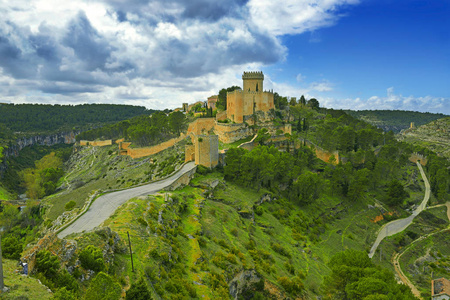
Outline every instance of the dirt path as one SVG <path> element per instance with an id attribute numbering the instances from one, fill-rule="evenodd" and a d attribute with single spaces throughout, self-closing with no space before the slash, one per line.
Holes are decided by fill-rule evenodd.
<path id="1" fill-rule="evenodd" d="M 414 295 L 420 299 L 422 299 L 418 290 L 410 281 L 405 275 L 402 270 L 399 261 L 402 255 L 408 251 L 411 247 L 412 245 L 425 239 L 429 237 L 447 230 L 449 230 L 450 224 L 449 227 L 443 229 L 436 232 L 425 235 L 415 240 L 402 251 L 404 252 L 398 253 L 394 253 L 394 254 L 391 259 L 391 263 L 393 264 L 396 273 L 404 284 L 408 285 L 412 291 Z M 450 223 L 450 201 L 445 204 L 447 207 L 447 215 Z M 444 205 L 438 205 L 436 206 L 432 206 L 435 207 L 439 207 Z"/>
<path id="2" fill-rule="evenodd" d="M 391 259 L 391 263 L 393 264 L 396 273 L 404 284 L 408 285 L 413 293 L 417 298 L 422 299 L 419 291 L 418 290 L 410 281 L 404 274 L 399 263 L 399 259 L 400 257 L 404 252 L 400 253 L 394 253 L 394 254 Z"/>
<path id="3" fill-rule="evenodd" d="M 425 209 L 429 199 L 431 190 L 430 189 L 430 185 L 421 165 L 417 163 L 419 169 L 425 185 L 425 193 L 423 201 L 421 203 L 409 217 L 402 219 L 395 220 L 384 225 L 379 231 L 377 238 L 372 247 L 369 253 L 369 257 L 372 258 L 377 248 L 381 242 L 385 237 L 391 236 L 400 232 L 406 229 L 412 222 L 415 217 L 421 212 Z"/>

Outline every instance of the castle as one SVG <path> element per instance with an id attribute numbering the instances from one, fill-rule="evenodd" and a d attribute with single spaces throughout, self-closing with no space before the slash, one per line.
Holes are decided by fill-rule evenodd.
<path id="1" fill-rule="evenodd" d="M 244 72 L 242 76 L 243 82 L 243 90 L 238 89 L 231 92 L 227 93 L 227 118 L 236 123 L 243 123 L 257 111 L 262 111 L 266 112 L 275 108 L 274 103 L 274 96 L 273 92 L 263 91 L 264 74 L 261 72 Z"/>

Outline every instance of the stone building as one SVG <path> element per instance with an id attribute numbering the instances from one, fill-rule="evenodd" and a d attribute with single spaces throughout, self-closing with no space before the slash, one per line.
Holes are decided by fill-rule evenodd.
<path id="1" fill-rule="evenodd" d="M 210 97 L 207 99 L 207 108 L 209 109 L 211 108 L 212 110 L 216 109 L 216 102 L 218 101 L 218 97 L 219 96 L 215 95 Z"/>
<path id="2" fill-rule="evenodd" d="M 244 72 L 242 76 L 243 82 L 243 88 L 241 91 L 240 89 L 227 93 L 227 118 L 236 123 L 242 123 L 247 119 L 246 117 L 252 116 L 255 112 L 260 111 L 266 112 L 274 108 L 274 97 L 273 92 L 265 91 L 263 89 L 264 76 L 262 72 Z"/>
<path id="3" fill-rule="evenodd" d="M 449 300 L 450 298 L 450 281 L 444 278 L 440 278 L 438 279 L 432 280 L 432 286 L 431 290 L 432 294 L 432 299 L 435 300 Z"/>

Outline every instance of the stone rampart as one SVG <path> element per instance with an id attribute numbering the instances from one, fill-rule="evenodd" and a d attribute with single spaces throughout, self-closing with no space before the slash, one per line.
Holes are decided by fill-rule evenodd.
<path id="1" fill-rule="evenodd" d="M 195 147 L 195 165 L 202 165 L 206 167 L 211 168 L 217 166 L 219 161 L 218 153 L 219 145 L 219 140 L 217 135 L 196 135 L 194 143 Z"/>
<path id="2" fill-rule="evenodd" d="M 335 160 L 333 164 L 338 164 L 340 160 L 339 153 L 336 149 L 336 151 L 329 151 L 322 148 L 318 146 L 307 140 L 301 140 L 301 141 L 314 150 L 317 157 L 318 158 L 327 163 L 329 163 L 332 156 L 334 156 Z"/>
<path id="3" fill-rule="evenodd" d="M 219 136 L 219 140 L 224 143 L 231 143 L 248 137 L 254 134 L 254 129 L 251 128 L 244 123 L 231 124 L 225 123 L 216 123 L 215 129 L 215 133 Z"/>
<path id="4" fill-rule="evenodd" d="M 195 145 L 186 145 L 185 148 L 185 162 L 194 161 L 195 159 Z"/>
<path id="5" fill-rule="evenodd" d="M 227 111 L 223 111 L 216 114 L 216 120 L 219 121 L 223 121 L 227 119 Z"/>
<path id="6" fill-rule="evenodd" d="M 414 154 L 413 152 L 409 158 L 410 161 L 414 163 L 421 162 L 419 163 L 423 166 L 427 166 L 426 165 L 428 161 L 427 157 L 423 155 L 416 152 Z"/>
<path id="7" fill-rule="evenodd" d="M 186 138 L 186 135 L 182 133 L 180 137 L 171 139 L 167 141 L 154 146 L 141 148 L 133 148 L 127 147 L 126 152 L 126 154 L 125 154 L 124 150 L 119 152 L 124 155 L 129 155 L 130 157 L 134 159 L 143 157 L 153 155 L 173 146 L 177 143 L 181 141 L 185 138 Z M 124 143 L 122 143 L 122 147 Z"/>
<path id="8" fill-rule="evenodd" d="M 214 118 L 199 118 L 194 121 L 190 123 L 187 132 L 188 134 L 192 134 L 191 133 L 196 135 L 203 134 L 207 133 L 214 129 L 216 123 Z"/>
<path id="9" fill-rule="evenodd" d="M 113 142 L 112 140 L 94 141 L 81 140 L 80 142 L 80 146 L 100 146 L 98 147 L 104 146 L 108 146 L 113 144 Z"/>

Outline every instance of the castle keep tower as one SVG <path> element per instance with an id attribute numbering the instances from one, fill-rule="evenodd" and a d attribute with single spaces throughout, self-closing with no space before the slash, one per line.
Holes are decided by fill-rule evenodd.
<path id="1" fill-rule="evenodd" d="M 273 92 L 263 91 L 264 74 L 260 71 L 255 72 L 244 72 L 242 76 L 243 82 L 243 90 L 235 90 L 232 92 L 227 93 L 227 118 L 237 123 L 243 123 L 245 118 L 246 117 L 251 116 L 258 111 L 269 111 L 270 109 L 274 109 L 274 101 Z"/>
<path id="2" fill-rule="evenodd" d="M 263 91 L 263 84 L 264 76 L 262 72 L 244 72 L 242 76 L 243 82 L 243 90 L 248 92 L 251 91 L 257 92 L 259 91 Z"/>

